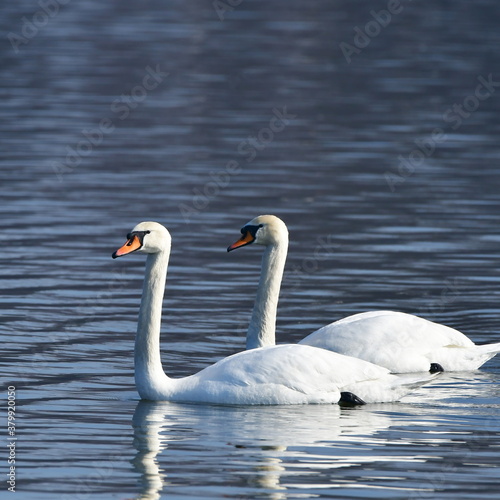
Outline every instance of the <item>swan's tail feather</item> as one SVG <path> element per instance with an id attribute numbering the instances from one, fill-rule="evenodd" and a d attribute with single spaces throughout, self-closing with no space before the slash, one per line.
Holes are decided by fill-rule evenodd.
<path id="1" fill-rule="evenodd" d="M 498 353 L 500 352 L 500 343 L 496 343 L 492 344 L 488 344 L 476 346 L 474 358 L 470 369 L 477 369 L 481 367 L 485 363 L 492 358 Z"/>
<path id="2" fill-rule="evenodd" d="M 421 372 L 417 373 L 412 373 L 395 375 L 396 378 L 393 384 L 394 387 L 400 387 L 409 392 L 422 386 L 427 384 L 439 376 L 441 372 Z"/>
<path id="3" fill-rule="evenodd" d="M 419 372 L 421 373 L 401 374 L 388 374 L 383 385 L 380 380 L 361 382 L 349 387 L 342 388 L 342 390 L 353 392 L 357 396 L 367 403 L 393 402 L 398 401 L 403 397 L 422 386 L 430 382 L 441 374 L 437 373 Z"/>
<path id="4" fill-rule="evenodd" d="M 492 356 L 500 352 L 500 343 L 493 343 L 495 344 L 490 344 L 480 345 L 476 346 L 478 351 L 482 354 L 486 355 L 488 354 L 492 354 Z"/>

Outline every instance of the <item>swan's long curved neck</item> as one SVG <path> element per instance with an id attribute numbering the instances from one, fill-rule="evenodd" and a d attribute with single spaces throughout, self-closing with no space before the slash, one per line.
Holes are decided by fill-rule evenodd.
<path id="1" fill-rule="evenodd" d="M 263 255 L 261 269 L 261 273 L 255 302 L 247 335 L 246 349 L 251 349 L 264 346 L 275 345 L 275 332 L 278 302 L 280 290 L 288 248 L 288 239 L 285 239 L 278 244 L 267 246 Z"/>
<path id="2" fill-rule="evenodd" d="M 147 255 L 146 268 L 135 345 L 135 378 L 138 391 L 141 396 L 146 399 L 154 399 L 154 394 L 159 386 L 163 386 L 170 380 L 163 371 L 160 354 L 160 337 L 162 305 L 165 288 L 167 268 L 169 259 L 169 250 Z"/>

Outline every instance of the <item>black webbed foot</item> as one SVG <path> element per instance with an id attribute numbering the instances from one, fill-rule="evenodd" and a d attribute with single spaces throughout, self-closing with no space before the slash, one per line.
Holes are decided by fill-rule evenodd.
<path id="1" fill-rule="evenodd" d="M 442 366 L 438 363 L 431 363 L 429 372 L 432 373 L 444 372 L 444 370 Z"/>
<path id="2" fill-rule="evenodd" d="M 344 406 L 350 406 L 365 405 L 366 403 L 360 398 L 354 394 L 350 392 L 341 392 L 341 396 L 339 401 L 339 405 Z"/>

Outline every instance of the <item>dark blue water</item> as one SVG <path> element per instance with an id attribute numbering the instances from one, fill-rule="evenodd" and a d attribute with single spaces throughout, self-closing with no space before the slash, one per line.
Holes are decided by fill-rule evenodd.
<path id="1" fill-rule="evenodd" d="M 498 265 L 500 193 L 500 8 L 496 2 L 273 2 L 200 2 L 26 2 L 3 5 L 0 95 L 2 258 L 1 380 L 6 403 L 8 386 L 16 386 L 16 499 L 222 498 L 407 498 L 497 499 L 500 480 L 500 359 L 492 359 L 478 372 L 446 375 L 397 404 L 368 406 L 352 410 L 335 407 L 241 408 L 140 402 L 133 383 L 133 342 L 144 264 L 140 257 L 112 262 L 111 255 L 137 221 L 154 219 L 168 226 L 173 238 L 162 335 L 162 359 L 168 374 L 182 377 L 242 348 L 258 278 L 260 255 L 258 247 L 226 254 L 244 222 L 262 213 L 275 213 L 288 223 L 291 241 L 278 318 L 278 341 L 293 342 L 328 322 L 360 311 L 389 308 L 419 314 L 462 330 L 477 343 L 500 341 L 500 274 Z M 5 446 L 0 461 L 4 480 L 9 450 Z M 8 443 L 6 418 L 2 438 Z"/>

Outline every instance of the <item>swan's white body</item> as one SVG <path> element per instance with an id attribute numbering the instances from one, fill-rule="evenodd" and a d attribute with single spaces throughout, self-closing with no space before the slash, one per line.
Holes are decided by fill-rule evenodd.
<path id="1" fill-rule="evenodd" d="M 475 370 L 500 351 L 500 343 L 478 346 L 462 333 L 449 327 L 429 321 L 413 315 L 390 311 L 373 311 L 350 316 L 323 327 L 301 340 L 298 344 L 314 346 L 365 360 L 384 367 L 395 373 L 406 373 L 430 370 L 431 363 L 437 363 L 446 371 L 460 371 Z M 288 232 L 284 222 L 275 216 L 265 215 L 253 219 L 242 228 L 243 238 L 227 249 L 231 250 L 250 243 L 260 244 L 265 246 L 257 295 L 247 336 L 247 349 L 271 345 L 275 345 L 275 329 L 278 298 L 288 247 Z"/>
<path id="2" fill-rule="evenodd" d="M 391 311 L 371 311 L 350 316 L 325 326 L 304 338 L 299 344 L 319 347 L 363 359 L 387 368 L 394 373 L 403 373 L 429 370 L 431 363 L 439 363 L 445 371 L 463 371 L 474 370 L 478 368 L 500 351 L 500 343 L 478 346 L 462 333 L 454 329 L 413 315 Z"/>
<path id="3" fill-rule="evenodd" d="M 129 236 L 128 242 L 112 256 L 117 257 L 137 250 L 148 254 L 135 346 L 135 379 L 137 389 L 142 399 L 241 405 L 308 404 L 338 403 L 341 391 L 352 392 L 366 402 L 396 401 L 409 392 L 430 379 L 414 376 L 405 378 L 390 374 L 388 370 L 364 361 L 310 346 L 292 345 L 281 345 L 245 351 L 228 357 L 187 378 L 171 379 L 163 371 L 160 355 L 160 330 L 162 306 L 171 241 L 168 231 L 159 223 L 145 222 L 136 226 Z"/>

